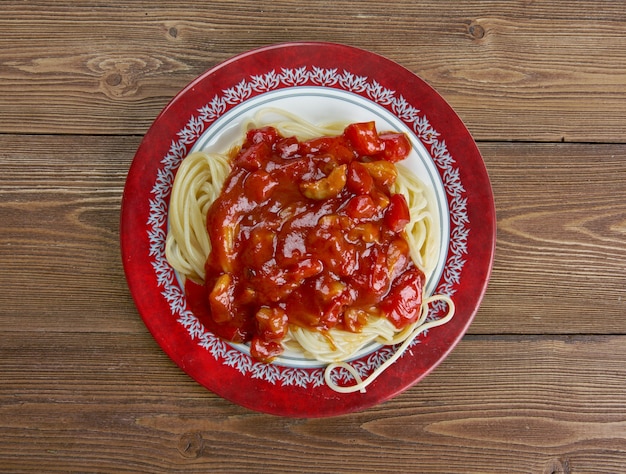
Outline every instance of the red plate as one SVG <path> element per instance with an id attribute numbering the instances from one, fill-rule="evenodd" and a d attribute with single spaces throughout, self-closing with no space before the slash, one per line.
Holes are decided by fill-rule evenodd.
<path id="1" fill-rule="evenodd" d="M 345 45 L 322 43 L 291 43 L 267 47 L 242 54 L 202 74 L 178 94 L 158 116 L 141 143 L 128 174 L 123 197 L 121 217 L 121 247 L 126 278 L 141 317 L 160 346 L 186 373 L 210 390 L 231 401 L 254 410 L 283 416 L 314 417 L 338 415 L 365 409 L 390 398 L 412 386 L 434 369 L 461 339 L 473 319 L 485 291 L 492 266 L 495 243 L 495 211 L 490 183 L 478 148 L 461 120 L 439 94 L 408 70 L 381 56 Z M 322 366 L 288 359 L 267 366 L 251 359 L 246 348 L 226 343 L 207 331 L 187 308 L 185 297 L 176 275 L 165 259 L 168 202 L 173 179 L 180 162 L 192 149 L 214 147 L 232 140 L 235 127 L 245 117 L 266 106 L 274 106 L 304 114 L 309 120 L 377 120 L 377 126 L 404 130 L 410 137 L 416 150 L 409 166 L 434 188 L 441 217 L 442 231 L 440 264 L 426 291 L 449 294 L 457 304 L 453 320 L 424 334 L 363 393 L 340 394 L 325 386 Z M 365 376 L 394 354 L 394 347 L 373 347 L 350 363 Z M 339 383 L 349 383 L 350 374 L 340 370 L 334 374 Z M 435 316 L 446 308 L 433 308 Z"/>

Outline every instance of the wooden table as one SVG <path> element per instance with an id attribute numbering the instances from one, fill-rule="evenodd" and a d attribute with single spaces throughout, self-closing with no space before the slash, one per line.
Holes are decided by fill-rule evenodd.
<path id="1" fill-rule="evenodd" d="M 626 8 L 619 1 L 495 1 L 491 2 L 275 1 L 63 2 L 28 0 L 0 4 L 0 287 L 0 472 L 257 472 L 626 473 Z M 297 40 L 342 42 L 384 55 L 415 72 L 447 98 L 476 138 L 492 180 L 498 219 L 497 255 L 489 288 L 471 329 L 451 355 L 422 382 L 390 401 L 360 413 L 324 419 L 291 419 L 256 413 L 219 398 L 189 378 L 163 352 L 146 329 L 133 304 L 122 269 L 119 244 L 120 202 L 126 175 L 141 138 L 159 112 L 180 89 L 205 70 L 241 52 L 264 45 Z"/>

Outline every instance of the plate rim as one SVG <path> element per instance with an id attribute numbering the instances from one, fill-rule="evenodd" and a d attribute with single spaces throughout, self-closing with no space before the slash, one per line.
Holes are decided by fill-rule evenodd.
<path id="1" fill-rule="evenodd" d="M 173 346 L 180 342 L 180 336 L 170 341 L 163 340 L 161 327 L 155 327 L 155 322 L 143 311 L 145 295 L 132 281 L 138 277 L 133 274 L 132 266 L 129 259 L 129 227 L 134 218 L 130 202 L 133 189 L 130 178 L 133 173 L 138 174 L 137 169 L 146 164 L 140 162 L 142 151 L 151 139 L 158 126 L 177 103 L 218 71 L 226 69 L 231 65 L 235 65 L 247 58 L 273 51 L 281 51 L 287 48 L 337 49 L 385 62 L 403 70 L 415 80 L 419 81 L 434 94 L 437 98 L 457 120 L 456 127 L 473 148 L 474 156 L 480 159 L 472 164 L 481 168 L 483 181 L 487 183 L 486 198 L 487 206 L 486 213 L 490 218 L 487 227 L 491 227 L 486 250 L 487 261 L 483 262 L 484 272 L 478 293 L 474 297 L 474 307 L 451 344 L 447 346 L 435 363 L 431 365 L 409 384 L 404 385 L 377 395 L 374 399 L 365 397 L 367 401 L 363 403 L 345 403 L 338 409 L 313 409 L 298 415 L 306 417 L 314 417 L 336 415 L 364 409 L 387 400 L 417 383 L 432 371 L 446 358 L 463 336 L 472 322 L 486 291 L 491 273 L 495 251 L 496 232 L 495 217 L 495 205 L 487 171 L 477 146 L 470 133 L 456 113 L 435 90 L 415 74 L 397 63 L 375 53 L 343 44 L 323 42 L 293 42 L 277 44 L 251 50 L 235 56 L 205 71 L 176 94 L 159 114 L 143 138 L 131 165 L 124 188 L 122 203 L 120 229 L 121 249 L 126 277 L 135 303 L 144 322 L 161 348 L 189 375 L 210 390 L 233 402 L 254 410 L 273 414 L 295 416 L 279 404 L 263 406 L 248 400 L 238 400 L 223 394 L 197 379 L 192 373 L 191 367 L 198 360 L 182 360 L 177 354 Z"/>

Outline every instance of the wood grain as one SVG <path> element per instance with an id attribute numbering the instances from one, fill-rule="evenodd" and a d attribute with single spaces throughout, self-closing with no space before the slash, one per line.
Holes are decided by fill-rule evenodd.
<path id="1" fill-rule="evenodd" d="M 0 297 L 0 313 L 9 328 L 37 328 L 48 331 L 91 330 L 105 322 L 107 331 L 113 330 L 134 311 L 124 279 L 119 244 L 120 205 L 126 174 L 139 141 L 137 137 L 96 138 L 84 136 L 4 136 L 3 159 L 0 163 L 0 212 L 2 223 L 0 230 L 0 267 L 11 277 Z"/>
<path id="2" fill-rule="evenodd" d="M 626 146 L 618 145 L 481 143 L 480 147 L 489 171 L 496 202 L 498 233 L 496 259 L 488 291 L 470 332 L 480 334 L 624 334 L 626 329 L 626 189 L 622 181 L 626 173 Z M 119 250 L 119 210 L 125 177 L 139 142 L 139 137 L 27 136 L 5 136 L 4 159 L 0 164 L 0 212 L 3 222 L 0 232 L 0 265 L 12 275 L 9 292 L 1 295 L 0 314 L 15 327 L 64 331 L 70 322 L 73 331 L 113 330 L 134 311 L 124 279 Z M 66 301 L 71 301 L 72 311 L 68 311 Z"/>
<path id="3" fill-rule="evenodd" d="M 565 337 L 537 337 L 467 336 L 449 358 L 419 385 L 379 407 L 348 416 L 313 420 L 285 419 L 251 412 L 225 401 L 196 385 L 166 359 L 148 335 L 85 333 L 79 338 L 74 335 L 23 331 L 16 334 L 0 347 L 0 368 L 5 382 L 0 388 L 0 460 L 6 472 L 33 472 L 43 465 L 51 467 L 47 472 L 261 472 L 429 472 L 592 473 L 600 464 L 605 472 L 623 472 L 626 455 L 626 425 L 623 408 L 626 403 L 623 381 L 626 376 L 625 336 Z"/>
<path id="4" fill-rule="evenodd" d="M 456 2 L 282 0 L 189 2 L 10 0 L 0 3 L 0 335 L 0 472 L 267 473 L 514 473 L 569 474 L 626 472 L 626 106 L 626 11 L 622 2 L 534 0 Z M 172 362 L 152 338 L 136 310 L 125 281 L 119 247 L 119 213 L 125 177 L 142 136 L 168 101 L 195 76 L 238 53 L 269 44 L 300 40 L 348 43 L 394 59 L 430 83 L 456 110 L 478 142 L 490 175 L 496 203 L 498 235 L 493 273 L 485 298 L 468 333 L 442 364 L 416 386 L 383 404 L 359 413 L 325 419 L 288 419 L 247 411 L 200 387 Z"/>
<path id="5" fill-rule="evenodd" d="M 431 8 L 415 2 L 328 2 L 319 0 L 298 4 L 296 14 L 290 1 L 242 3 L 215 1 L 207 9 L 194 2 L 159 2 L 159 9 L 142 2 L 72 2 L 71 6 L 45 1 L 3 2 L 0 22 L 0 133 L 23 133 L 25 124 L 34 133 L 143 134 L 166 103 L 193 78 L 225 59 L 249 49 L 273 43 L 300 40 L 343 42 L 380 53 L 412 70 L 438 90 L 457 111 L 477 139 L 585 142 L 623 142 L 626 130 L 626 13 L 619 2 L 578 1 L 571 8 L 558 1 L 527 1 L 474 3 L 442 2 Z"/>
<path id="6" fill-rule="evenodd" d="M 521 333 L 623 333 L 626 326 L 626 188 L 624 181 L 626 174 L 626 149 L 622 146 L 604 145 L 530 144 L 524 146 L 513 144 L 480 144 L 490 174 L 497 210 L 497 248 L 492 280 L 480 313 L 473 326 L 472 331 L 489 332 L 497 327 L 499 331 Z M 506 328 L 496 319 L 506 317 Z"/>

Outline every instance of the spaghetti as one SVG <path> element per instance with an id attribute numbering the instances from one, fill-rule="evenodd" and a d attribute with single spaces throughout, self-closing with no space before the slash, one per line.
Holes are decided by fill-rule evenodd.
<path id="1" fill-rule="evenodd" d="M 323 267 L 314 259 L 299 258 L 296 274 L 302 277 L 281 288 L 282 293 L 266 297 L 254 320 L 227 331 L 204 318 L 214 332 L 236 342 L 248 341 L 249 323 L 264 328 L 266 339 L 260 342 L 252 340 L 252 355 L 266 362 L 286 350 L 327 364 L 325 380 L 332 389 L 339 392 L 362 391 L 389 365 L 394 362 L 419 334 L 431 327 L 445 323 L 453 316 L 454 306 L 449 297 L 442 295 L 432 296 L 421 301 L 424 282 L 431 274 L 438 260 L 439 233 L 428 188 L 406 168 L 381 160 L 363 162 L 369 174 L 376 177 L 376 181 L 385 180 L 390 195 L 377 194 L 388 216 L 391 201 L 398 201 L 394 196 L 403 196 L 408 213 L 405 221 L 401 216 L 392 225 L 403 235 L 411 261 L 402 263 L 403 273 L 421 276 L 419 282 L 412 285 L 420 290 L 413 299 L 418 303 L 415 315 L 402 323 L 389 317 L 402 303 L 387 304 L 387 312 L 376 305 L 361 305 L 351 313 L 349 301 L 340 308 L 346 315 L 342 324 L 303 323 L 302 318 L 293 318 L 285 308 L 297 308 L 292 313 L 302 313 L 302 305 L 278 307 L 272 303 L 285 300 L 285 295 L 306 278 L 318 275 Z M 293 114 L 273 109 L 265 109 L 243 125 L 247 133 L 246 141 L 225 153 L 211 154 L 204 151 L 193 152 L 183 160 L 173 184 L 169 212 L 169 228 L 166 244 L 166 256 L 170 264 L 186 281 L 186 285 L 206 285 L 213 305 L 213 319 L 232 318 L 232 305 L 265 287 L 265 293 L 275 294 L 276 281 L 282 285 L 286 274 L 269 280 L 275 287 L 261 286 L 233 296 L 240 278 L 234 276 L 233 257 L 241 229 L 247 229 L 246 245 L 277 248 L 275 235 L 269 243 L 265 241 L 285 225 L 286 219 L 256 235 L 253 227 L 245 227 L 245 216 L 235 213 L 242 200 L 231 201 L 225 209 L 215 211 L 221 201 L 217 199 L 238 183 L 233 173 L 233 159 L 261 180 L 253 189 L 251 200 L 264 200 L 272 191 L 264 190 L 269 182 L 250 156 L 244 163 L 242 155 L 252 155 L 249 150 L 267 138 L 267 130 L 274 130 L 279 136 L 271 138 L 274 147 L 279 146 L 286 155 L 305 141 L 312 150 L 320 137 L 337 137 L 348 132 L 347 124 L 314 125 Z M 314 201 L 326 202 L 336 183 L 340 188 L 339 195 L 345 186 L 346 174 L 356 166 L 348 163 L 335 163 L 327 176 L 322 173 L 324 167 L 307 170 L 301 176 L 317 173 L 316 179 L 300 185 L 300 192 Z M 394 356 L 364 381 L 346 362 L 366 346 L 372 344 L 402 344 Z M 350 387 L 341 387 L 332 382 L 332 370 L 342 366 L 351 372 L 357 383 Z M 444 317 L 434 321 L 428 320 L 428 306 L 435 300 L 444 301 L 449 309 Z M 327 227 L 348 225 L 333 212 L 328 215 L 318 212 L 317 219 Z M 374 241 L 379 238 L 372 228 L 361 224 L 357 239 Z M 393 262 L 402 262 L 402 253 L 390 244 L 386 255 L 395 255 Z M 322 288 L 327 293 L 347 294 L 339 282 L 332 287 Z M 354 207 L 359 218 L 364 216 L 363 205 Z M 220 227 L 218 240 L 208 231 Z M 296 210 L 287 206 L 280 212 L 296 214 Z M 385 290 L 391 292 L 393 288 L 390 281 Z M 355 133 L 362 133 L 366 128 L 357 128 Z M 290 160 L 288 165 L 292 167 L 297 160 Z M 396 238 L 395 247 L 403 247 Z M 250 138 L 250 133 L 256 133 L 257 138 Z"/>

